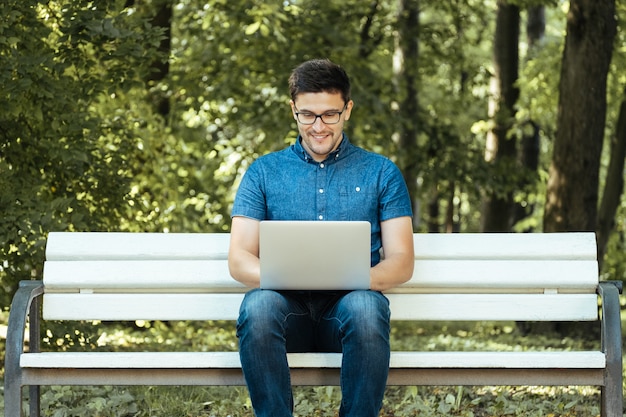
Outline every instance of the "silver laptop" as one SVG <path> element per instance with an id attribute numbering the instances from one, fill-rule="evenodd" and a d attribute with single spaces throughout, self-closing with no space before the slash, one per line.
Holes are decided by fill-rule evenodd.
<path id="1" fill-rule="evenodd" d="M 260 259 L 261 277 L 260 286 L 264 289 L 287 290 L 341 290 L 370 289 L 370 223 L 366 221 L 261 221 L 260 226 Z"/>

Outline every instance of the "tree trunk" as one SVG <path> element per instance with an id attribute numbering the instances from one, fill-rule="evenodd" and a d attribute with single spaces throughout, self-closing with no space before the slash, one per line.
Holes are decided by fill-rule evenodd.
<path id="1" fill-rule="evenodd" d="M 151 20 L 152 26 L 163 29 L 163 37 L 159 44 L 160 58 L 150 63 L 150 71 L 145 80 L 150 91 L 150 98 L 157 113 L 161 115 L 167 124 L 170 110 L 169 88 L 164 91 L 159 84 L 167 79 L 170 72 L 169 58 L 171 51 L 173 8 L 172 0 L 157 0 L 151 3 L 144 4 L 135 0 L 126 0 L 124 7 L 127 8 L 136 7 L 141 8 L 141 11 L 152 16 Z"/>
<path id="2" fill-rule="evenodd" d="M 150 93 L 150 98 L 155 109 L 163 118 L 167 124 L 170 110 L 169 88 L 164 91 L 159 84 L 167 79 L 169 72 L 169 58 L 171 50 L 171 39 L 173 11 L 172 0 L 157 0 L 148 4 L 144 4 L 135 0 L 126 0 L 124 8 L 137 7 L 143 12 L 152 16 L 151 21 L 152 26 L 163 29 L 163 37 L 159 44 L 160 58 L 150 63 L 149 72 L 145 80 L 148 86 Z"/>
<path id="3" fill-rule="evenodd" d="M 507 164 L 514 167 L 516 156 L 516 139 L 508 134 L 515 118 L 515 105 L 519 96 L 519 91 L 516 85 L 518 79 L 519 47 L 519 7 L 500 1 L 498 5 L 495 36 L 494 41 L 494 72 L 492 80 L 492 95 L 490 107 L 490 116 L 493 120 L 494 126 L 487 139 L 486 160 L 494 164 Z M 512 186 L 506 182 L 495 187 L 501 191 L 491 192 L 486 197 L 484 206 L 482 230 L 486 232 L 501 232 L 510 231 L 513 213 L 514 203 L 512 193 Z M 494 178 L 494 182 L 502 182 L 502 178 Z M 495 171 L 503 172 L 501 169 Z"/>
<path id="4" fill-rule="evenodd" d="M 519 154 L 519 161 L 523 169 L 530 174 L 532 172 L 537 173 L 539 166 L 540 144 L 540 128 L 534 120 L 527 120 L 525 124 L 524 134 L 521 140 L 521 148 Z M 534 6 L 527 10 L 526 36 L 528 45 L 527 62 L 532 61 L 541 44 L 541 40 L 544 38 L 546 22 L 545 17 L 545 6 Z M 518 222 L 531 215 L 534 210 L 534 205 L 530 203 L 523 205 L 517 202 L 515 205 L 512 223 L 514 225 Z M 527 188 L 531 185 L 530 181 L 524 181 L 521 185 L 522 188 Z M 526 232 L 532 232 L 532 228 L 529 227 L 523 230 Z"/>
<path id="5" fill-rule="evenodd" d="M 545 5 L 531 6 L 527 11 L 528 16 L 526 28 L 527 36 L 527 41 L 530 49 L 529 54 L 532 55 L 532 53 L 537 47 L 540 42 L 544 37 L 546 24 L 545 13 Z"/>
<path id="6" fill-rule="evenodd" d="M 621 105 L 616 128 L 616 131 L 611 140 L 610 158 L 602 200 L 600 206 L 598 217 L 598 223 L 596 232 L 598 249 L 598 259 L 601 265 L 605 254 L 609 236 L 615 225 L 615 216 L 620 203 L 621 198 L 624 188 L 624 168 L 626 156 L 626 88 L 624 91 L 624 98 Z"/>
<path id="7" fill-rule="evenodd" d="M 557 118 L 557 128 L 547 189 L 544 225 L 544 232 L 571 231 L 592 231 L 596 230 L 600 162 L 606 113 L 606 82 L 616 31 L 615 0 L 571 0 L 567 21 L 567 32 L 563 54 L 559 92 L 559 104 Z"/>
<path id="8" fill-rule="evenodd" d="M 448 199 L 446 211 L 445 230 L 446 233 L 460 233 L 460 223 L 458 219 L 457 220 L 458 215 L 454 211 L 459 209 L 455 204 L 456 187 L 454 182 L 452 182 L 449 187 L 448 195 Z"/>
<path id="9" fill-rule="evenodd" d="M 369 57 L 378 45 L 381 39 L 381 35 L 373 36 L 371 32 L 373 22 L 378 11 L 379 5 L 379 0 L 373 0 L 370 4 L 368 15 L 364 16 L 364 22 L 360 32 L 359 55 L 360 59 L 368 59 Z"/>
<path id="10" fill-rule="evenodd" d="M 399 120 L 398 145 L 400 152 L 398 161 L 413 202 L 415 224 L 419 218 L 418 207 L 418 189 L 417 181 L 419 162 L 419 153 L 417 140 L 419 128 L 418 94 L 417 89 L 419 51 L 418 46 L 419 24 L 419 0 L 399 0 L 398 7 L 396 46 L 394 56 L 394 72 L 399 100 Z"/>
<path id="11" fill-rule="evenodd" d="M 433 186 L 429 196 L 427 207 L 427 212 L 428 216 L 427 221 L 427 227 L 428 233 L 440 233 L 440 225 L 439 221 L 440 215 L 440 195 L 438 191 L 436 186 Z"/>

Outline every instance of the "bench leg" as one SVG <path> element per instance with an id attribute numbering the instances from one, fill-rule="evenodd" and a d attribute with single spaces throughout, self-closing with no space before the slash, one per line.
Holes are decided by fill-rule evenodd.
<path id="1" fill-rule="evenodd" d="M 41 298 L 37 297 L 32 300 L 30 308 L 29 317 L 30 324 L 29 329 L 29 350 L 32 352 L 40 352 L 40 318 L 39 309 L 40 311 Z M 29 417 L 40 417 L 40 386 L 36 385 L 31 385 L 29 388 Z"/>
<path id="2" fill-rule="evenodd" d="M 622 392 L 621 387 L 614 389 L 617 387 L 601 387 L 601 417 L 623 417 L 623 407 Z"/>
<path id="3" fill-rule="evenodd" d="M 4 417 L 22 417 L 21 411 L 22 399 L 22 390 L 17 381 L 5 381 L 5 390 L 4 397 L 5 401 L 4 408 L 5 406 Z"/>
<path id="4" fill-rule="evenodd" d="M 29 386 L 29 417 L 40 417 L 40 386 Z"/>
<path id="5" fill-rule="evenodd" d="M 604 385 L 601 389 L 601 417 L 623 417 L 623 395 L 622 386 L 623 382 L 622 345 L 619 294 L 619 288 L 611 282 L 601 282 L 599 286 L 598 291 L 602 298 L 602 348 L 606 355 L 607 362 L 604 377 Z"/>
<path id="6" fill-rule="evenodd" d="M 22 388 L 17 381 L 9 381 L 5 383 L 5 408 L 4 417 L 22 417 L 22 405 L 23 399 L 22 392 Z M 40 386 L 29 386 L 29 417 L 40 417 Z"/>
<path id="7" fill-rule="evenodd" d="M 22 417 L 22 371 L 19 364 L 20 356 L 24 350 L 24 333 L 29 316 L 31 325 L 30 336 L 32 345 L 38 350 L 39 330 L 38 312 L 39 304 L 38 298 L 43 292 L 43 284 L 38 281 L 21 281 L 12 301 L 10 310 L 5 351 L 5 379 L 4 383 L 5 391 L 5 417 Z M 31 395 L 35 394 L 35 403 L 39 405 L 38 391 L 31 391 Z"/>

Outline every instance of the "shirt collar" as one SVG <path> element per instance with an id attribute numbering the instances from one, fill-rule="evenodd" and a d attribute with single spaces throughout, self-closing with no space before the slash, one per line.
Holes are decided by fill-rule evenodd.
<path id="1" fill-rule="evenodd" d="M 328 163 L 341 159 L 347 155 L 349 151 L 353 146 L 350 141 L 347 135 L 344 132 L 343 135 L 342 140 L 337 149 L 330 153 L 327 157 L 323 162 Z M 299 134 L 292 148 L 298 157 L 303 160 L 307 162 L 317 164 L 318 162 L 313 159 L 304 148 L 302 145 L 302 139 Z"/>

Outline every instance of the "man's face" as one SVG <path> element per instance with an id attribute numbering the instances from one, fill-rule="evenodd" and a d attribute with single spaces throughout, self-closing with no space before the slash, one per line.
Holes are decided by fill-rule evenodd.
<path id="1" fill-rule="evenodd" d="M 353 105 L 352 101 L 345 103 L 340 93 L 330 93 L 322 92 L 320 93 L 302 93 L 298 95 L 295 101 L 290 102 L 294 118 L 296 119 L 299 132 L 302 138 L 302 145 L 312 158 L 318 162 L 325 160 L 328 155 L 333 151 L 337 149 L 341 142 L 342 138 L 344 122 L 349 119 Z M 297 112 L 301 113 L 301 118 L 305 115 L 328 115 L 329 119 L 337 113 L 341 112 L 338 123 L 333 124 L 325 124 L 320 117 L 315 118 L 314 123 L 309 125 L 298 122 Z"/>

